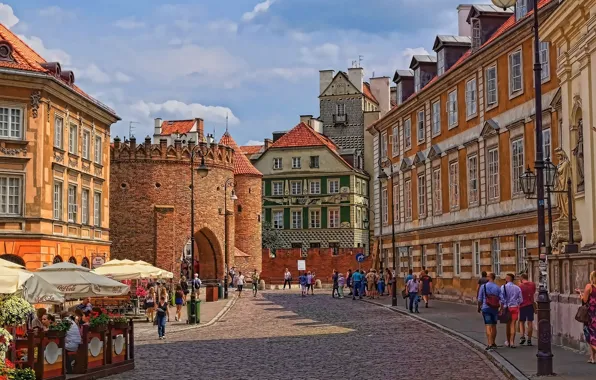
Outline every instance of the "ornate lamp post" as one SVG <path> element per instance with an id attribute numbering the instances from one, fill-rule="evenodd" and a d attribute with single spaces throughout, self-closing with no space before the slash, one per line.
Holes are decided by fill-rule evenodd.
<path id="1" fill-rule="evenodd" d="M 224 208 L 223 212 L 224 218 L 224 266 L 224 299 L 228 299 L 228 254 L 229 250 L 228 245 L 228 216 L 229 214 L 227 210 L 227 191 L 228 187 L 232 187 L 232 191 L 230 199 L 234 201 L 238 199 L 233 189 L 236 185 L 233 177 L 226 180 L 223 186 L 224 190 Z"/>
<path id="2" fill-rule="evenodd" d="M 190 187 L 191 193 L 191 202 L 190 206 L 191 212 L 191 225 L 190 238 L 191 242 L 190 247 L 191 260 L 190 281 L 194 278 L 195 268 L 195 256 L 194 252 L 195 246 L 195 230 L 194 193 L 194 160 L 195 156 L 199 156 L 201 159 L 200 165 L 195 169 L 201 178 L 204 178 L 208 175 L 209 169 L 205 164 L 205 162 L 203 149 L 204 143 L 200 143 L 199 145 L 195 145 L 191 150 L 190 159 L 190 163 L 191 183 Z M 196 309 L 196 295 L 194 291 L 192 291 L 190 301 L 192 314 L 188 316 L 188 323 L 192 324 L 196 323 L 196 315 L 194 314 Z"/>
<path id="3" fill-rule="evenodd" d="M 396 258 L 395 235 L 395 214 L 394 203 L 392 200 L 391 205 L 392 215 L 393 221 L 391 222 L 392 234 L 393 273 L 392 290 L 392 306 L 397 306 L 397 286 L 396 282 L 397 278 L 396 271 Z M 388 177 L 384 170 L 382 160 L 379 162 L 380 172 L 378 178 L 380 180 L 387 180 Z M 392 161 L 388 160 L 384 162 L 389 165 L 390 169 L 391 179 L 391 185 L 393 190 L 394 173 Z M 389 199 L 386 200 L 389 202 Z M 381 230 L 382 233 L 382 227 Z"/>

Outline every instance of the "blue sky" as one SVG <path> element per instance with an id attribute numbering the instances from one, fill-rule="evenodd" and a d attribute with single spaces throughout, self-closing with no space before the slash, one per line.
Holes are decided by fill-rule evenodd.
<path id="1" fill-rule="evenodd" d="M 139 139 L 153 133 L 153 118 L 158 117 L 165 119 L 204 118 L 206 130 L 221 135 L 225 127 L 225 117 L 229 115 L 231 133 L 239 144 L 262 140 L 276 130 L 286 130 L 297 124 L 300 113 L 318 115 L 318 71 L 322 69 L 344 70 L 362 54 L 366 76 L 392 75 L 396 68 L 406 68 L 413 53 L 431 52 L 436 34 L 455 34 L 457 30 L 457 5 L 461 2 L 454 0 L 203 0 L 198 1 L 116 0 L 81 1 L 77 0 L 0 0 L 0 21 L 23 38 L 48 61 L 59 60 L 64 68 L 74 70 L 77 84 L 90 94 L 114 108 L 123 120 L 112 127 L 112 136 L 127 135 L 129 122 L 136 121 L 135 134 Z"/>

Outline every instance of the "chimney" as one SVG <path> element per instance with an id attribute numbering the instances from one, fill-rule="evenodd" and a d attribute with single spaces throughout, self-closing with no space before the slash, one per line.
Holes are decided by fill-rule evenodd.
<path id="1" fill-rule="evenodd" d="M 396 86 L 392 86 L 391 88 L 390 86 L 390 107 L 392 107 L 392 103 L 397 104 L 397 88 Z"/>
<path id="2" fill-rule="evenodd" d="M 264 149 L 265 151 L 269 149 L 270 145 L 272 144 L 272 140 L 268 138 L 265 138 L 264 141 Z"/>
<path id="3" fill-rule="evenodd" d="M 203 141 L 204 135 L 204 122 L 202 118 L 195 118 L 196 130 L 196 134 L 197 138 L 196 141 Z"/>
<path id="4" fill-rule="evenodd" d="M 371 91 L 379 103 L 379 108 L 381 117 L 391 109 L 390 100 L 390 77 L 377 77 L 370 79 L 370 83 Z"/>
<path id="5" fill-rule="evenodd" d="M 144 143 L 145 151 L 145 155 L 146 157 L 150 157 L 151 151 L 151 147 L 152 141 L 150 136 L 146 136 Z"/>
<path id="6" fill-rule="evenodd" d="M 300 115 L 300 122 L 310 126 L 312 127 L 311 123 L 311 119 L 314 117 L 311 115 Z"/>
<path id="7" fill-rule="evenodd" d="M 321 70 L 319 71 L 320 75 L 320 87 L 319 94 L 322 94 L 325 89 L 329 86 L 333 79 L 334 74 L 334 70 Z"/>
<path id="8" fill-rule="evenodd" d="M 363 90 L 363 86 L 364 72 L 363 68 L 359 67 L 354 67 L 356 68 L 349 68 L 348 71 L 348 77 L 350 81 L 358 90 L 362 92 Z"/>
<path id="9" fill-rule="evenodd" d="M 161 135 L 161 131 L 162 131 L 161 127 L 162 123 L 163 122 L 161 118 L 155 118 L 154 121 L 154 135 Z"/>
<path id="10" fill-rule="evenodd" d="M 115 150 L 119 150 L 120 149 L 120 145 L 121 141 L 119 137 L 117 135 L 114 139 L 114 146 Z"/>
<path id="11" fill-rule="evenodd" d="M 315 118 L 312 118 L 310 121 L 310 126 L 317 132 L 321 134 L 323 134 L 323 122 Z"/>
<path id="12" fill-rule="evenodd" d="M 134 157 L 136 150 L 136 138 L 135 136 L 131 136 L 130 141 L 130 147 L 132 154 L 133 158 Z"/>
<path id="13" fill-rule="evenodd" d="M 467 4 L 462 4 L 457 7 L 458 15 L 458 36 L 464 36 L 471 37 L 472 33 L 472 27 L 467 21 L 468 16 L 473 5 Z"/>
<path id="14" fill-rule="evenodd" d="M 276 131 L 272 133 L 273 137 L 273 141 L 274 143 L 287 133 L 287 131 Z"/>
<path id="15" fill-rule="evenodd" d="M 174 140 L 174 146 L 177 152 L 181 151 L 182 144 L 182 140 L 178 138 Z"/>
<path id="16" fill-rule="evenodd" d="M 166 157 L 167 153 L 167 146 L 168 140 L 166 139 L 160 139 L 159 142 L 161 153 L 161 157 L 164 158 Z"/>

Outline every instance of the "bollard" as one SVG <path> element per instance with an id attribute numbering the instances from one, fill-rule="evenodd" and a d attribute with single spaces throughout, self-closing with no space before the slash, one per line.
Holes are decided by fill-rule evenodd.
<path id="1" fill-rule="evenodd" d="M 315 286 L 316 289 L 322 289 L 322 283 L 320 279 L 316 279 Z"/>
<path id="2" fill-rule="evenodd" d="M 261 279 L 258 285 L 258 289 L 261 290 L 261 291 L 266 289 L 266 284 L 265 280 Z"/>

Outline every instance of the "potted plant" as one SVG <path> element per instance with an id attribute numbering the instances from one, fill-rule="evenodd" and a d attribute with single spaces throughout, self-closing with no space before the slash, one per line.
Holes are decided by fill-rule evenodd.
<path id="1" fill-rule="evenodd" d="M 12 326 L 16 327 L 25 324 L 29 315 L 35 312 L 35 310 L 31 304 L 24 299 L 13 296 L 10 296 L 0 299 L 0 326 Z"/>
<path id="2" fill-rule="evenodd" d="M 58 338 L 63 337 L 67 334 L 66 333 L 70 328 L 72 323 L 73 322 L 67 319 L 63 319 L 61 320 L 55 324 L 51 325 L 50 326 L 48 330 L 45 334 L 48 338 Z"/>
<path id="3" fill-rule="evenodd" d="M 110 315 L 111 321 L 113 326 L 118 329 L 124 329 L 128 327 L 128 321 L 126 317 L 122 315 L 115 314 L 111 314 L 113 315 Z"/>
<path id="4" fill-rule="evenodd" d="M 34 370 L 30 368 L 23 368 L 21 369 L 17 368 L 12 370 L 11 370 L 9 374 L 9 379 L 12 380 L 35 380 L 36 378 Z"/>
<path id="5" fill-rule="evenodd" d="M 107 326 L 110 320 L 109 316 L 106 313 L 92 312 L 89 324 L 90 330 L 90 331 L 95 332 L 102 332 L 107 330 Z"/>
<path id="6" fill-rule="evenodd" d="M 4 362 L 7 353 L 10 347 L 11 342 L 13 341 L 13 337 L 12 336 L 8 331 L 3 328 L 0 327 L 0 362 Z"/>

